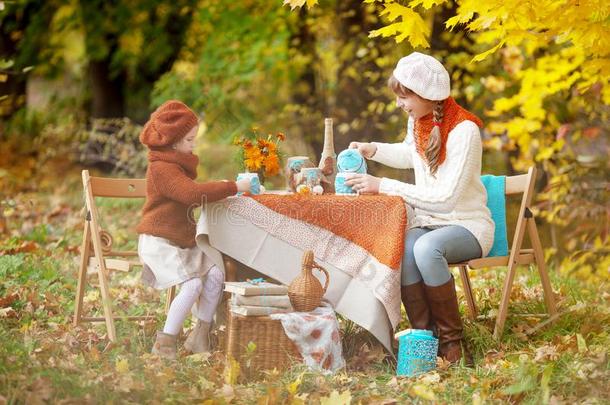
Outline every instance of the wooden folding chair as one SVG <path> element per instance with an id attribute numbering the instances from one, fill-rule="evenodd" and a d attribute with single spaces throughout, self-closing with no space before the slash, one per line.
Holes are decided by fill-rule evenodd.
<path id="1" fill-rule="evenodd" d="M 504 283 L 502 294 L 494 330 L 494 338 L 498 340 L 501 338 L 507 314 L 511 291 L 516 271 L 518 265 L 525 265 L 536 264 L 539 272 L 547 310 L 550 316 L 557 314 L 556 305 L 544 258 L 544 254 L 533 214 L 530 207 L 534 192 L 536 173 L 535 167 L 530 167 L 527 174 L 506 177 L 506 195 L 523 194 L 509 256 L 490 257 L 475 259 L 466 262 L 450 264 L 451 267 L 459 267 L 460 273 L 471 320 L 477 318 L 477 310 L 467 269 L 477 269 L 491 267 L 508 266 L 508 271 Z M 523 249 L 523 241 L 526 230 L 533 248 L 529 249 Z"/>
<path id="2" fill-rule="evenodd" d="M 81 259 L 78 276 L 78 283 L 73 323 L 74 327 L 81 322 L 105 322 L 109 339 L 114 342 L 116 338 L 115 319 L 139 320 L 153 319 L 155 316 L 129 316 L 119 317 L 113 316 L 112 305 L 112 300 L 110 295 L 108 278 L 110 270 L 126 272 L 137 266 L 141 266 L 137 251 L 116 251 L 112 249 L 112 238 L 109 233 L 101 229 L 99 216 L 94 197 L 121 198 L 145 198 L 146 184 L 145 179 L 119 179 L 113 178 L 91 177 L 88 170 L 82 170 L 82 176 L 85 197 L 86 213 L 81 251 Z M 94 272 L 98 274 L 104 317 L 88 317 L 83 315 L 83 301 L 87 280 L 87 272 Z M 167 294 L 166 307 L 166 313 L 175 295 L 175 288 L 171 287 Z"/>

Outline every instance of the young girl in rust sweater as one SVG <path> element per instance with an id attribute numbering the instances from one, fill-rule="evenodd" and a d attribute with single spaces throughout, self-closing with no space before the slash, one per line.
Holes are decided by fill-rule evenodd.
<path id="1" fill-rule="evenodd" d="M 180 284 L 180 291 L 171 304 L 163 330 L 158 332 L 151 352 L 170 359 L 176 359 L 176 339 L 191 308 L 195 305 L 193 312 L 198 321 L 185 342 L 185 349 L 195 353 L 209 351 L 209 333 L 211 322 L 221 295 L 225 275 L 195 244 L 196 227 L 192 209 L 208 202 L 213 202 L 249 189 L 249 180 L 234 181 L 217 181 L 198 183 L 194 181 L 197 175 L 198 157 L 192 153 L 199 124 L 196 114 L 180 101 L 170 100 L 161 105 L 151 116 L 140 134 L 140 141 L 149 148 L 146 179 L 147 195 L 140 222 L 136 229 L 139 234 L 138 253 L 144 265 L 143 278 L 145 283 L 157 289 L 164 289 Z"/>

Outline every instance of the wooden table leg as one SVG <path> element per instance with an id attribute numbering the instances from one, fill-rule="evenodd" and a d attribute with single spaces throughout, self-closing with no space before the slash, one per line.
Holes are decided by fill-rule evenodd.
<path id="1" fill-rule="evenodd" d="M 226 255 L 223 255 L 223 260 L 225 268 L 225 280 L 228 281 L 237 281 L 237 262 L 232 258 Z"/>

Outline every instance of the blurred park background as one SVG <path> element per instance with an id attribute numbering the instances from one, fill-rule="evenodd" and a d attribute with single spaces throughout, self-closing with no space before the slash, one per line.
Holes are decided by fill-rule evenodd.
<path id="1" fill-rule="evenodd" d="M 405 403 L 608 403 L 610 302 L 607 286 L 610 275 L 609 224 L 610 2 L 599 0 L 383 0 L 128 0 L 0 0 L 0 342 L 0 403 L 184 402 L 207 399 L 207 403 Z M 171 368 L 148 355 L 154 332 L 165 318 L 157 292 L 141 288 L 136 274 L 116 276 L 110 288 L 115 306 L 128 315 L 157 314 L 156 322 L 119 324 L 119 342 L 109 343 L 103 325 L 71 326 L 84 216 L 81 171 L 84 167 L 102 176 L 144 177 L 147 153 L 137 138 L 150 113 L 166 99 L 179 99 L 190 105 L 201 118 L 199 180 L 233 178 L 242 169 L 239 148 L 232 143 L 255 127 L 260 134 L 283 132 L 287 138 L 280 146 L 283 156 L 306 155 L 317 161 L 321 153 L 325 117 L 333 117 L 337 153 L 354 140 L 396 142 L 405 138 L 407 116 L 397 109 L 386 82 L 399 58 L 417 49 L 441 59 L 451 74 L 453 98 L 483 119 L 483 172 L 498 175 L 523 173 L 534 164 L 538 169 L 535 210 L 560 314 L 552 325 L 534 315 L 544 312 L 537 272 L 521 268 L 512 291 L 505 336 L 499 343 L 490 336 L 506 270 L 476 272 L 472 282 L 482 319 L 465 322 L 465 334 L 473 349 L 477 368 L 439 369 L 418 379 L 395 379 L 395 364 L 382 347 L 351 322 L 340 319 L 347 369 L 331 377 L 297 368 L 283 374 L 271 372 L 259 385 L 239 385 L 236 374 L 224 370 L 221 352 L 207 358 L 188 356 Z M 135 224 L 142 201 L 100 202 L 100 210 L 110 217 L 101 224 L 121 247 L 136 248 Z M 408 180 L 411 174 L 370 163 L 370 174 Z M 84 302 L 91 312 L 101 312 L 99 291 L 89 288 Z M 268 178 L 268 187 L 283 187 L 284 178 Z M 510 201 L 509 214 L 516 214 L 517 201 Z"/>
<path id="2" fill-rule="evenodd" d="M 397 109 L 386 84 L 397 59 L 417 49 L 441 58 L 452 75 L 452 97 L 484 119 L 484 173 L 515 174 L 534 164 L 541 170 L 537 185 L 538 218 L 544 225 L 544 238 L 553 260 L 570 259 L 563 265 L 570 271 L 608 276 L 608 115 L 610 110 L 608 4 L 591 0 L 569 8 L 572 2 L 550 1 L 534 9 L 517 1 L 484 3 L 435 0 L 403 2 L 356 1 L 280 1 L 156 0 L 116 1 L 21 0 L 0 2 L 0 183 L 5 197 L 25 186 L 36 188 L 50 161 L 58 158 L 76 172 L 81 167 L 95 167 L 109 175 L 144 176 L 146 162 L 144 148 L 136 141 L 140 129 L 153 109 L 169 98 L 181 99 L 196 110 L 204 123 L 198 149 L 201 160 L 200 179 L 233 178 L 240 167 L 232 140 L 254 126 L 262 132 L 286 132 L 289 141 L 281 147 L 284 155 L 306 154 L 317 160 L 322 148 L 324 116 L 334 118 L 336 151 L 341 151 L 352 140 L 400 141 L 405 135 L 406 115 Z M 373 165 L 372 173 L 408 180 L 407 174 Z"/>

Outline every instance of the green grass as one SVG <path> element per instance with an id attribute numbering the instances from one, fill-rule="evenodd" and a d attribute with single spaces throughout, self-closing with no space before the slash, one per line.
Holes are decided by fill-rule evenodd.
<path id="1" fill-rule="evenodd" d="M 347 369 L 334 375 L 325 376 L 298 365 L 282 373 L 270 371 L 257 380 L 228 385 L 222 353 L 214 353 L 209 359 L 198 356 L 181 357 L 175 365 L 164 363 L 149 354 L 154 334 L 163 322 L 163 297 L 158 292 L 140 287 L 136 274 L 115 276 L 110 284 L 117 311 L 127 314 L 152 313 L 157 320 L 148 322 L 117 322 L 118 343 L 109 344 L 103 324 L 84 324 L 76 328 L 71 325 L 82 220 L 80 191 L 56 195 L 51 192 L 35 195 L 22 194 L 12 197 L 9 225 L 12 232 L 0 240 L 0 343 L 0 403 L 60 402 L 127 403 L 170 402 L 247 403 L 387 403 L 392 400 L 402 403 L 610 403 L 608 384 L 610 373 L 607 351 L 610 344 L 610 307 L 605 283 L 589 283 L 560 275 L 556 268 L 549 269 L 563 314 L 557 321 L 528 335 L 524 333 L 540 323 L 542 319 L 529 315 L 545 312 L 536 272 L 523 268 L 518 273 L 504 336 L 500 344 L 492 339 L 495 312 L 506 270 L 500 269 L 473 273 L 472 282 L 483 320 L 465 321 L 465 333 L 476 362 L 475 368 L 456 367 L 441 369 L 414 379 L 395 378 L 395 362 L 368 333 L 349 321 L 340 319 Z M 119 220 L 103 223 L 120 247 L 135 248 L 135 234 L 119 230 L 133 226 L 141 202 L 110 201 L 102 204 L 100 210 Z M 96 313 L 102 312 L 93 290 L 87 290 L 87 310 Z M 48 211 L 61 203 L 70 208 L 63 214 L 47 218 Z M 28 205 L 32 198 L 38 202 L 33 208 Z"/>

